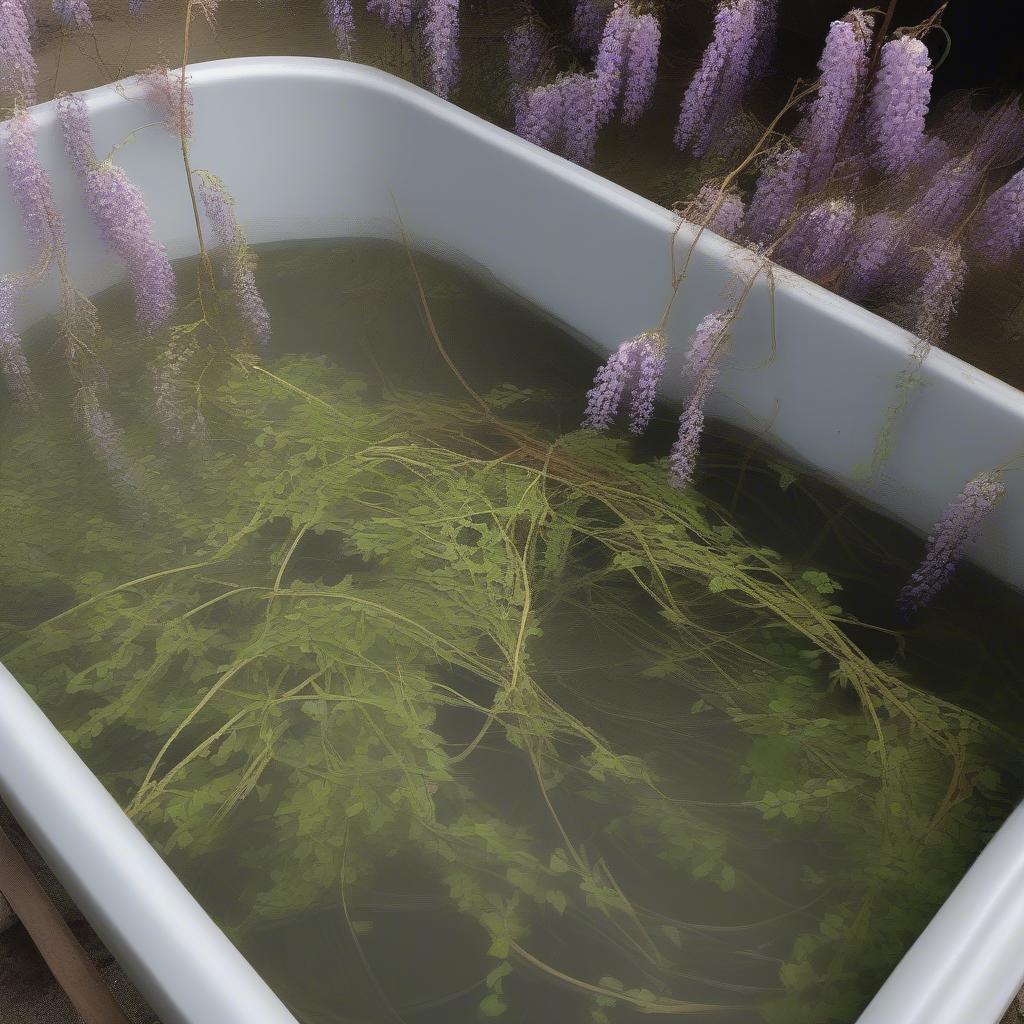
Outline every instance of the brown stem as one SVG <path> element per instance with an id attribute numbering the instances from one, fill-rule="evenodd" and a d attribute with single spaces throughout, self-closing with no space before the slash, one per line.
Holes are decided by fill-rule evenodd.
<path id="1" fill-rule="evenodd" d="M 873 45 L 867 73 L 865 77 L 865 89 L 867 88 L 876 73 L 880 57 L 880 51 L 893 20 L 895 10 L 898 0 L 890 0 L 887 9 Z"/>

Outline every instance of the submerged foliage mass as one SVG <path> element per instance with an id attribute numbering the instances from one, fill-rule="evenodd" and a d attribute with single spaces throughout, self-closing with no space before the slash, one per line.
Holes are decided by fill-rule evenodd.
<path id="1" fill-rule="evenodd" d="M 566 1020 L 627 1021 L 640 1012 L 739 1019 L 744 1009 L 787 1024 L 851 1020 L 1008 809 L 998 730 L 979 716 L 931 694 L 892 666 L 877 664 L 854 642 L 833 581 L 748 540 L 725 510 L 693 489 L 673 490 L 661 465 L 633 461 L 627 441 L 585 430 L 559 436 L 547 427 L 535 393 L 509 385 L 463 399 L 373 383 L 325 359 L 294 355 L 265 363 L 241 354 L 222 367 L 179 366 L 183 378 L 201 379 L 207 440 L 161 448 L 153 418 L 131 412 L 140 399 L 123 381 L 116 406 L 140 484 L 132 516 L 87 456 L 70 417 L 10 424 L 0 488 L 8 523 L 0 538 L 0 571 L 16 601 L 0 609 L 0 653 L 161 849 L 202 890 L 201 875 L 220 861 L 218 897 L 236 909 L 222 920 L 243 946 L 274 923 L 326 905 L 343 917 L 367 972 L 374 917 L 358 907 L 409 862 L 472 925 L 465 955 L 467 1013 L 535 1020 L 540 1007 Z M 373 1014 L 401 1013 L 402 994 L 381 992 Z"/>

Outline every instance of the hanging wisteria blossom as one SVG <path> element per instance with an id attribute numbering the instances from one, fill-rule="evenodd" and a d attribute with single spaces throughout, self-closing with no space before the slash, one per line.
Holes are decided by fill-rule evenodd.
<path id="1" fill-rule="evenodd" d="M 646 13 L 636 18 L 629 38 L 623 97 L 623 121 L 628 125 L 636 124 L 649 107 L 653 97 L 657 76 L 661 29 L 657 20 L 652 14 Z"/>
<path id="2" fill-rule="evenodd" d="M 509 74 L 513 82 L 519 85 L 526 85 L 536 78 L 544 61 L 545 51 L 548 43 L 547 36 L 542 26 L 534 19 L 530 18 L 517 24 L 506 33 L 507 59 Z"/>
<path id="3" fill-rule="evenodd" d="M 701 64 L 689 85 L 683 99 L 674 138 L 678 149 L 691 151 L 696 158 L 706 155 L 712 148 L 724 126 L 731 120 L 754 79 L 756 69 L 755 56 L 759 47 L 771 44 L 763 34 L 770 21 L 765 19 L 763 5 L 767 0 L 722 0 L 715 17 L 714 33 Z"/>
<path id="4" fill-rule="evenodd" d="M 0 371 L 5 379 L 8 391 L 15 402 L 24 407 L 30 407 L 36 403 L 37 397 L 30 370 L 15 323 L 15 299 L 18 289 L 18 283 L 12 276 L 0 276 Z"/>
<path id="5" fill-rule="evenodd" d="M 960 245 L 951 241 L 928 255 L 925 275 L 912 303 L 916 313 L 914 332 L 925 345 L 943 346 L 962 291 L 966 275 L 966 269 Z"/>
<path id="6" fill-rule="evenodd" d="M 459 0 L 425 0 L 423 32 L 424 40 L 430 61 L 430 86 L 439 97 L 447 98 L 460 75 L 459 28 Z"/>
<path id="7" fill-rule="evenodd" d="M 30 104 L 35 101 L 37 68 L 31 45 L 31 24 L 27 6 L 20 0 L 0 0 L 0 92 L 7 92 Z"/>
<path id="8" fill-rule="evenodd" d="M 766 244 L 775 238 L 791 217 L 797 203 L 805 189 L 807 162 L 805 154 L 799 149 L 790 149 L 775 155 L 767 162 L 759 177 L 748 207 L 745 223 L 745 231 L 752 242 Z"/>
<path id="9" fill-rule="evenodd" d="M 929 536 L 925 558 L 899 594 L 898 607 L 904 618 L 908 618 L 929 604 L 952 578 L 967 549 L 977 538 L 983 524 L 1005 492 L 1005 484 L 994 473 L 982 473 L 968 482 L 955 501 L 947 508 Z"/>
<path id="10" fill-rule="evenodd" d="M 334 35 L 337 48 L 342 55 L 349 58 L 353 57 L 353 45 L 355 37 L 355 23 L 352 8 L 351 0 L 325 0 L 325 10 L 331 30 Z"/>
<path id="11" fill-rule="evenodd" d="M 1024 244 L 1024 170 L 1022 170 L 989 197 L 972 226 L 971 241 L 974 250 L 985 259 L 995 262 L 1007 261 L 1019 252 Z"/>
<path id="12" fill-rule="evenodd" d="M 798 216 L 789 232 L 776 251 L 776 257 L 779 262 L 812 280 L 821 281 L 834 276 L 845 256 L 851 240 L 857 212 L 849 200 L 826 200 L 805 210 Z"/>
<path id="13" fill-rule="evenodd" d="M 723 191 L 721 187 L 713 183 L 708 183 L 701 188 L 685 213 L 688 219 L 726 237 L 735 239 L 739 237 L 743 223 L 745 211 L 743 198 L 734 187 Z"/>
<path id="14" fill-rule="evenodd" d="M 93 24 L 92 17 L 87 0 L 53 0 L 53 11 L 57 18 L 67 27 L 73 29 L 91 29 Z"/>
<path id="15" fill-rule="evenodd" d="M 821 73 L 818 90 L 809 112 L 799 130 L 807 160 L 807 187 L 813 191 L 820 189 L 831 177 L 842 138 L 850 125 L 852 112 L 859 97 L 867 74 L 873 19 L 859 10 L 854 10 L 844 20 L 832 22 L 818 67 Z"/>
<path id="16" fill-rule="evenodd" d="M 878 169 L 888 174 L 900 174 L 914 163 L 924 144 L 925 136 L 925 118 L 929 108 L 932 80 L 931 63 L 927 48 L 921 40 L 908 36 L 902 36 L 888 42 L 882 47 L 880 66 L 871 92 L 868 126 L 871 160 Z"/>
<path id="17" fill-rule="evenodd" d="M 41 262 L 49 256 L 63 254 L 65 247 L 63 219 L 55 203 L 51 181 L 40 164 L 36 144 L 36 124 L 27 111 L 21 110 L 9 121 L 6 154 L 6 173 L 11 192 L 19 207 L 22 223 L 31 245 L 35 259 Z"/>
<path id="18" fill-rule="evenodd" d="M 594 80 L 592 76 L 577 74 L 564 77 L 553 83 L 528 89 L 519 97 L 516 108 L 516 131 L 521 137 L 538 145 L 556 152 L 584 166 L 589 166 L 594 157 L 598 127 Z"/>
<path id="19" fill-rule="evenodd" d="M 155 237 L 143 196 L 121 168 L 109 161 L 98 163 L 95 156 L 87 111 L 81 98 L 73 94 L 60 97 L 57 107 L 67 152 L 80 177 L 87 205 L 109 246 L 124 262 L 135 294 L 137 318 L 146 329 L 151 330 L 166 324 L 175 307 L 175 279 L 165 248 Z"/>
<path id="20" fill-rule="evenodd" d="M 686 487 L 692 480 L 703 434 L 705 418 L 704 407 L 711 393 L 717 372 L 717 362 L 727 338 L 727 332 L 732 319 L 732 311 L 719 311 L 707 315 L 695 329 L 688 346 L 686 376 L 690 384 L 689 400 L 680 417 L 678 435 L 669 455 L 669 480 L 674 487 Z"/>
<path id="21" fill-rule="evenodd" d="M 630 431 L 638 435 L 646 430 L 653 412 L 657 387 L 665 367 L 665 340 L 661 332 L 646 332 L 622 344 L 598 371 L 593 386 L 587 393 L 587 405 L 582 426 L 604 431 L 612 426 L 626 397 L 630 398 Z"/>
<path id="22" fill-rule="evenodd" d="M 846 268 L 836 290 L 854 301 L 861 301 L 877 291 L 886 281 L 889 269 L 900 251 L 906 236 L 905 227 L 900 218 L 890 212 L 880 212 L 865 218 L 857 227 L 846 260 Z"/>
<path id="23" fill-rule="evenodd" d="M 254 258 L 248 246 L 244 231 L 236 215 L 234 201 L 221 181 L 207 172 L 200 176 L 198 191 L 204 210 L 212 225 L 218 244 L 223 251 L 226 275 L 240 316 L 254 339 L 262 345 L 269 343 L 271 335 L 270 317 L 256 284 L 254 270 Z"/>
<path id="24" fill-rule="evenodd" d="M 574 45 L 587 54 L 596 50 L 600 42 L 608 11 L 599 0 L 576 0 L 573 9 L 571 36 Z"/>
<path id="25" fill-rule="evenodd" d="M 158 111 L 165 127 L 174 135 L 191 136 L 194 99 L 186 77 L 183 90 L 181 69 L 171 70 L 165 67 L 156 67 L 140 73 L 139 78 L 146 101 Z"/>
<path id="26" fill-rule="evenodd" d="M 407 28 L 412 24 L 413 16 L 413 5 L 412 0 L 367 0 L 367 10 L 371 13 L 376 14 L 387 27 L 392 29 Z"/>

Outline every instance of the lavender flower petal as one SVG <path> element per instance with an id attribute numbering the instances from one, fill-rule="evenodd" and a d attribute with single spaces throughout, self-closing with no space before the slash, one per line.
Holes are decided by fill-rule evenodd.
<path id="1" fill-rule="evenodd" d="M 851 240 L 856 214 L 854 204 L 845 200 L 829 200 L 811 207 L 798 216 L 790 233 L 776 250 L 777 261 L 813 281 L 823 281 L 834 275 L 845 255 Z"/>
<path id="2" fill-rule="evenodd" d="M 853 301 L 862 301 L 882 286 L 893 263 L 905 239 L 905 228 L 894 214 L 883 212 L 866 217 L 858 226 L 846 260 L 847 268 L 837 288 L 840 293 Z"/>
<path id="3" fill-rule="evenodd" d="M 599 370 L 594 380 L 594 385 L 587 393 L 587 406 L 582 426 L 600 430 L 611 427 L 627 394 L 630 398 L 630 431 L 638 436 L 646 429 L 653 413 L 657 387 L 665 367 L 665 341 L 661 332 L 646 332 L 623 343 Z"/>
<path id="4" fill-rule="evenodd" d="M 661 30 L 657 19 L 651 14 L 643 14 L 636 18 L 629 40 L 623 99 L 623 121 L 628 125 L 636 124 L 649 107 L 653 96 L 657 77 Z"/>
<path id="5" fill-rule="evenodd" d="M 20 0 L 0 0 L 0 91 L 12 93 L 27 104 L 35 103 L 36 94 L 35 83 L 37 68 L 31 47 L 31 24 L 26 8 Z"/>
<path id="6" fill-rule="evenodd" d="M 227 275 L 239 314 L 256 341 L 264 345 L 270 342 L 271 332 L 270 317 L 256 284 L 254 272 L 255 260 L 248 246 L 244 231 L 237 217 L 233 200 L 221 181 L 206 172 L 200 179 L 198 191 L 203 208 L 213 227 L 218 243 L 224 250 Z"/>
<path id="7" fill-rule="evenodd" d="M 160 113 L 163 125 L 172 135 L 190 137 L 192 132 L 193 96 L 186 77 L 183 103 L 181 69 L 171 70 L 165 67 L 157 67 L 141 72 L 138 77 L 146 100 Z"/>
<path id="8" fill-rule="evenodd" d="M 432 90 L 440 97 L 447 98 L 452 88 L 458 80 L 460 71 L 460 55 L 458 47 L 459 25 L 459 0 L 425 0 L 423 33 L 426 48 L 430 58 L 430 81 Z"/>
<path id="9" fill-rule="evenodd" d="M 872 162 L 877 169 L 888 174 L 900 174 L 913 164 L 924 143 L 925 118 L 929 107 L 932 75 L 928 50 L 920 40 L 907 36 L 902 36 L 886 43 L 882 48 L 880 65 L 870 98 L 869 130 Z"/>
<path id="10" fill-rule="evenodd" d="M 993 193 L 985 203 L 972 227 L 970 239 L 974 251 L 987 260 L 994 262 L 1003 262 L 1014 256 L 1024 244 L 1024 170 L 1018 172 L 1004 185 Z"/>
<path id="11" fill-rule="evenodd" d="M 585 53 L 593 53 L 598 47 L 601 40 L 607 13 L 596 0 L 576 0 L 573 10 L 571 37 L 574 46 Z"/>
<path id="12" fill-rule="evenodd" d="M 355 36 L 355 23 L 352 8 L 351 0 L 325 0 L 324 7 L 330 28 L 334 35 L 338 52 L 351 60 L 353 53 L 353 43 Z"/>
<path id="13" fill-rule="evenodd" d="M 720 311 L 707 315 L 698 325 L 690 339 L 687 355 L 687 368 L 692 384 L 689 401 L 680 417 L 678 435 L 669 455 L 669 480 L 672 486 L 681 488 L 687 486 L 692 480 L 705 423 L 704 407 L 713 387 L 717 361 L 725 341 L 732 316 L 731 311 Z"/>
<path id="14" fill-rule="evenodd" d="M 15 324 L 15 298 L 18 286 L 16 280 L 9 276 L 2 276 L 0 280 L 0 370 L 6 380 L 8 389 L 14 401 L 25 407 L 33 407 L 36 403 L 37 397 L 30 371 Z"/>
<path id="15" fill-rule="evenodd" d="M 35 139 L 36 125 L 29 113 L 21 110 L 8 123 L 6 170 L 10 189 L 20 209 L 22 222 L 36 259 L 40 261 L 51 255 L 63 254 L 65 248 L 63 219 L 55 203 L 51 180 L 39 162 Z"/>
<path id="16" fill-rule="evenodd" d="M 800 130 L 808 163 L 808 189 L 816 192 L 827 182 L 834 168 L 840 142 L 849 125 L 851 114 L 859 97 L 867 71 L 873 19 L 856 9 L 843 20 L 832 22 L 818 67 L 821 73 L 818 93 Z"/>
<path id="17" fill-rule="evenodd" d="M 88 5 L 87 0 L 53 0 L 52 6 L 54 14 L 68 29 L 91 29 L 93 25 L 91 13 Z"/>
<path id="18" fill-rule="evenodd" d="M 977 538 L 984 522 L 1005 492 L 1005 485 L 994 473 L 983 473 L 969 481 L 957 498 L 945 511 L 928 538 L 926 555 L 900 593 L 897 602 L 900 613 L 905 618 L 909 618 L 930 603 L 952 578 L 967 549 Z"/>
<path id="19" fill-rule="evenodd" d="M 622 92 L 630 39 L 636 20 L 627 2 L 614 7 L 606 22 L 595 62 L 595 91 L 599 126 L 603 126 L 611 121 L 617 108 Z"/>
<path id="20" fill-rule="evenodd" d="M 962 291 L 966 274 L 966 268 L 959 244 L 951 243 L 930 254 L 928 269 L 912 303 L 917 312 L 914 332 L 925 345 L 941 346 L 945 340 Z"/>

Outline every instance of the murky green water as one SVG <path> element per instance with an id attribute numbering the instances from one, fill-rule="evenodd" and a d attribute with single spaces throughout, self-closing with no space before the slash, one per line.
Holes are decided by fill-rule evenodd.
<path id="1" fill-rule="evenodd" d="M 180 330 L 170 339 L 135 339 L 127 295 L 115 290 L 99 302 L 109 381 L 102 400 L 117 426 L 116 460 L 86 442 L 59 349 L 43 325 L 31 348 L 44 403 L 33 417 L 6 411 L 0 430 L 0 654 L 210 911 L 303 1022 L 614 1022 L 699 1011 L 721 1022 L 850 1023 L 1021 795 L 1020 597 L 969 569 L 912 629 L 896 623 L 893 597 L 921 554 L 921 542 L 776 458 L 751 439 L 712 432 L 694 491 L 676 494 L 663 481 L 674 416 L 667 409 L 641 444 L 575 431 L 596 360 L 565 331 L 478 275 L 422 255 L 416 261 L 447 363 L 429 329 L 405 252 L 391 243 L 348 242 L 265 248 L 259 278 L 274 321 L 275 343 L 260 359 L 205 329 Z"/>

